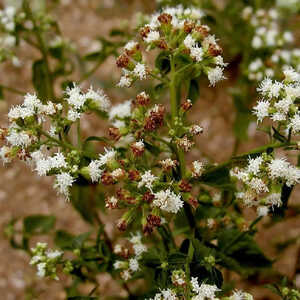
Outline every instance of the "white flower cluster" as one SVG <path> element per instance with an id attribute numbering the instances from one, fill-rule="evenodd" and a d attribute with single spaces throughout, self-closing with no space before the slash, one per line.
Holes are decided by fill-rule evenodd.
<path id="1" fill-rule="evenodd" d="M 172 191 L 169 189 L 165 190 L 163 190 L 158 192 L 154 194 L 155 197 L 153 202 L 153 206 L 158 207 L 162 210 L 168 212 L 172 213 L 176 213 L 183 207 L 184 203 L 181 199 L 181 196 L 176 194 Z"/>
<path id="2" fill-rule="evenodd" d="M 255 59 L 250 63 L 248 67 L 247 74 L 249 80 L 261 81 L 264 77 L 269 77 L 269 78 L 280 75 L 282 68 L 287 69 L 285 68 L 291 67 L 295 68 L 296 71 L 300 72 L 300 49 L 296 49 L 290 50 L 277 49 L 271 56 L 267 58 L 268 62 L 259 57 Z"/>
<path id="3" fill-rule="evenodd" d="M 219 298 L 215 297 L 217 292 L 222 291 L 216 285 L 212 285 L 204 283 L 199 284 L 199 281 L 197 277 L 192 277 L 189 283 L 188 281 L 188 286 L 191 290 L 191 298 L 189 299 L 196 300 L 217 300 L 221 299 L 236 300 L 253 300 L 253 296 L 248 293 L 238 290 L 234 291 L 230 297 Z M 174 287 L 162 290 L 154 296 L 155 297 L 147 300 L 174 300 L 181 299 L 182 295 L 186 289 L 186 276 L 182 270 L 175 270 L 172 274 L 172 282 Z M 173 280 L 175 274 L 180 274 L 180 278 L 184 278 L 184 280 L 180 279 L 179 285 L 177 280 Z"/>
<path id="4" fill-rule="evenodd" d="M 144 186 L 150 190 L 152 192 L 153 183 L 159 178 L 155 176 L 150 172 L 152 171 L 148 170 L 141 176 L 141 180 L 138 184 L 138 188 L 140 188 Z"/>
<path id="5" fill-rule="evenodd" d="M 298 110 L 297 102 L 300 97 L 300 74 L 291 68 L 287 68 L 283 71 L 285 78 L 283 82 L 274 81 L 269 78 L 263 80 L 257 90 L 258 90 L 264 99 L 259 101 L 253 110 L 259 122 L 263 121 L 264 118 L 269 117 L 272 121 L 281 123 L 287 131 L 290 130 L 294 134 L 298 134 L 300 130 L 300 116 Z"/>
<path id="6" fill-rule="evenodd" d="M 224 68 L 227 64 L 224 63 L 221 55 L 222 49 L 218 44 L 214 35 L 209 34 L 210 28 L 205 25 L 201 25 L 201 19 L 204 15 L 202 10 L 192 7 L 186 9 L 180 5 L 175 7 L 165 7 L 160 13 L 156 13 L 148 18 L 148 22 L 142 27 L 140 32 L 143 41 L 146 45 L 148 51 L 157 48 L 162 49 L 177 48 L 177 52 L 188 53 L 191 59 L 191 63 L 198 64 L 198 67 L 203 66 L 203 72 L 207 75 L 211 85 L 213 86 L 219 81 L 225 78 L 223 74 Z M 140 45 L 135 41 L 131 41 L 124 47 L 124 53 L 117 59 L 117 65 L 122 68 L 122 76 L 118 85 L 121 87 L 130 87 L 136 79 L 144 80 L 151 72 L 150 68 L 145 65 L 140 49 Z M 176 43 L 168 44 L 174 34 L 178 37 Z M 167 26 L 168 30 L 163 29 Z"/>
<path id="7" fill-rule="evenodd" d="M 276 5 L 281 8 L 287 8 L 293 10 L 291 11 L 296 11 L 300 6 L 300 4 L 298 0 L 276 0 Z"/>
<path id="8" fill-rule="evenodd" d="M 278 159 L 278 158 L 273 159 L 271 156 L 264 154 L 255 158 L 249 158 L 247 167 L 243 169 L 239 169 L 237 168 L 231 171 L 231 176 L 237 179 L 243 183 L 243 191 L 236 194 L 236 197 L 243 200 L 244 204 L 248 206 L 253 206 L 257 207 L 258 215 L 263 216 L 267 215 L 270 208 L 277 206 L 277 207 L 281 206 L 281 187 L 283 183 L 290 187 L 300 182 L 300 169 L 292 165 L 283 158 Z"/>
<path id="9" fill-rule="evenodd" d="M 94 91 L 92 87 L 88 90 L 88 92 L 83 94 L 79 86 L 74 85 L 72 88 L 68 88 L 66 91 L 66 100 L 70 106 L 70 108 L 68 112 L 67 119 L 73 122 L 81 118 L 81 113 L 87 110 L 87 105 L 89 106 L 88 108 L 93 109 L 102 110 L 100 111 L 108 112 L 111 104 L 108 98 L 102 90 Z"/>
<path id="10" fill-rule="evenodd" d="M 5 130 L 1 129 L 2 135 L 7 144 L 0 149 L 0 157 L 4 163 L 10 162 L 13 158 L 17 156 L 28 163 L 30 163 L 40 176 L 56 175 L 54 187 L 69 200 L 69 190 L 78 175 L 78 163 L 76 160 L 77 152 L 71 151 L 76 148 L 69 144 L 64 142 L 58 135 L 63 131 L 65 125 L 70 125 L 80 117 L 82 113 L 91 110 L 100 110 L 108 113 L 110 106 L 110 101 L 103 91 L 100 90 L 96 92 L 91 87 L 87 93 L 82 93 L 80 88 L 74 84 L 73 88 L 67 89 L 66 96 L 62 103 L 46 102 L 41 101 L 36 95 L 27 94 L 22 104 L 11 108 L 8 114 L 8 118 L 10 122 L 9 128 Z M 100 165 L 109 159 L 110 153 L 104 155 L 100 155 Z M 59 147 L 61 152 L 53 153 L 52 149 Z M 96 167 L 91 165 L 91 171 L 95 171 Z M 92 174 L 93 181 L 98 175 Z M 50 124 L 50 129 L 43 128 Z"/>
<path id="11" fill-rule="evenodd" d="M 288 31 L 282 33 L 279 27 L 279 12 L 274 8 L 268 10 L 260 9 L 253 11 L 252 7 L 248 6 L 243 10 L 242 15 L 245 20 L 249 21 L 254 30 L 254 35 L 252 39 L 252 46 L 254 49 L 271 48 L 277 48 L 289 43 L 293 42 L 294 39 L 292 33 Z"/>
<path id="12" fill-rule="evenodd" d="M 115 261 L 114 265 L 114 269 L 119 270 L 121 270 L 121 274 L 120 272 L 121 278 L 125 281 L 127 281 L 132 278 L 133 274 L 139 271 L 140 269 L 139 260 L 140 260 L 143 253 L 147 251 L 147 247 L 142 243 L 142 236 L 139 232 L 134 235 L 132 234 L 131 238 L 128 239 L 132 246 L 134 253 L 129 258 L 127 257 L 128 249 L 124 249 L 121 245 L 117 244 L 114 249 L 115 254 L 122 256 L 122 254 L 126 254 L 123 256 L 126 256 L 126 260 L 119 260 Z"/>
<path id="13" fill-rule="evenodd" d="M 36 247 L 31 249 L 32 253 L 32 258 L 30 262 L 31 265 L 35 265 L 37 268 L 37 275 L 40 277 L 44 277 L 48 276 L 52 278 L 53 279 L 58 280 L 57 271 L 57 265 L 60 263 L 64 253 L 62 251 L 54 250 L 47 250 L 48 245 L 46 244 L 48 243 L 37 243 Z"/>

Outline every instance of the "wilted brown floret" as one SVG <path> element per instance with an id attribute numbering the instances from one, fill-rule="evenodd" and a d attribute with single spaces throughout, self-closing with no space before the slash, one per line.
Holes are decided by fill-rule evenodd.
<path id="1" fill-rule="evenodd" d="M 150 33 L 151 29 L 149 26 L 147 26 L 143 27 L 140 31 L 140 34 L 143 39 L 147 38 L 148 34 Z"/>
<path id="2" fill-rule="evenodd" d="M 187 136 L 182 137 L 184 138 L 179 139 L 176 141 L 177 145 L 181 148 L 186 152 L 187 152 L 191 149 L 194 144 L 194 142 L 190 141 Z"/>
<path id="3" fill-rule="evenodd" d="M 152 227 L 156 226 L 160 226 L 161 224 L 161 217 L 156 215 L 150 214 L 147 217 L 147 221 Z"/>
<path id="4" fill-rule="evenodd" d="M 162 39 L 161 40 L 157 42 L 157 47 L 161 49 L 166 50 L 168 49 L 168 45 L 166 41 Z"/>
<path id="5" fill-rule="evenodd" d="M 188 201 L 192 207 L 196 209 L 197 208 L 199 204 L 196 198 L 192 196 L 188 199 Z"/>
<path id="6" fill-rule="evenodd" d="M 192 185 L 190 183 L 183 179 L 183 180 L 180 181 L 179 186 L 179 187 L 182 192 L 190 192 L 192 189 Z"/>
<path id="7" fill-rule="evenodd" d="M 120 130 L 118 128 L 112 127 L 110 128 L 109 129 L 109 137 L 114 140 L 117 141 L 121 138 Z"/>
<path id="8" fill-rule="evenodd" d="M 207 37 L 209 35 L 209 31 L 210 31 L 209 27 L 204 25 L 198 25 L 200 26 L 196 26 L 195 29 L 198 32 L 204 37 Z"/>
<path id="9" fill-rule="evenodd" d="M 112 185 L 114 183 L 114 179 L 112 175 L 108 172 L 104 172 L 101 176 L 101 182 L 105 185 Z"/>
<path id="10" fill-rule="evenodd" d="M 150 203 L 152 203 L 154 199 L 155 196 L 151 193 L 148 191 L 142 196 L 144 197 L 141 199 L 145 202 Z"/>
<path id="11" fill-rule="evenodd" d="M 144 106 L 148 105 L 150 102 L 150 97 L 145 93 L 141 93 L 137 95 L 135 100 L 135 104 L 139 105 Z"/>
<path id="12" fill-rule="evenodd" d="M 29 152 L 28 152 L 23 149 L 19 149 L 17 153 L 17 155 L 19 159 L 24 161 L 31 157 Z"/>
<path id="13" fill-rule="evenodd" d="M 192 106 L 192 101 L 189 99 L 186 100 L 186 101 L 181 104 L 182 111 L 183 109 L 185 112 L 189 110 Z"/>
<path id="14" fill-rule="evenodd" d="M 1 128 L 0 126 L 0 140 L 4 140 L 5 138 L 8 134 L 8 129 L 6 128 Z"/>
<path id="15" fill-rule="evenodd" d="M 185 21 L 184 24 L 184 30 L 186 33 L 190 33 L 195 27 L 195 23 L 187 21 Z"/>
<path id="16" fill-rule="evenodd" d="M 156 105 L 154 109 L 151 112 L 150 110 L 150 115 L 146 118 L 145 122 L 144 129 L 148 131 L 153 131 L 162 126 L 163 125 L 163 121 L 165 110 L 164 105 L 163 107 L 160 103 L 159 105 Z"/>
<path id="17" fill-rule="evenodd" d="M 140 174 L 138 170 L 129 170 L 128 173 L 128 178 L 132 181 L 138 181 L 140 178 Z"/>
<path id="18" fill-rule="evenodd" d="M 158 17 L 158 21 L 162 24 L 170 24 L 172 20 L 172 16 L 170 14 L 164 13 L 159 16 Z"/>
<path id="19" fill-rule="evenodd" d="M 140 145 L 139 142 L 136 142 L 132 144 L 131 143 L 131 147 L 130 145 L 132 151 L 135 157 L 136 156 L 141 156 L 144 152 L 145 150 L 144 145 Z"/>
<path id="20" fill-rule="evenodd" d="M 212 56 L 215 57 L 220 55 L 220 53 L 221 55 L 223 51 L 222 49 L 219 45 L 215 44 L 210 44 L 208 49 L 208 53 Z"/>
<path id="21" fill-rule="evenodd" d="M 117 228 L 121 231 L 126 231 L 127 227 L 127 222 L 125 220 L 121 219 L 120 219 L 117 224 Z"/>
<path id="22" fill-rule="evenodd" d="M 116 61 L 116 65 L 121 68 L 126 68 L 129 64 L 129 57 L 125 54 L 123 54 L 119 56 Z"/>

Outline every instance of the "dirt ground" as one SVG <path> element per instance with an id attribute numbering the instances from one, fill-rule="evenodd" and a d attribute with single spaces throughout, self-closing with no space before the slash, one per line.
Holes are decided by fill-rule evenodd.
<path id="1" fill-rule="evenodd" d="M 5 224 L 13 217 L 21 217 L 35 213 L 48 214 L 53 214 L 57 216 L 57 228 L 65 229 L 78 234 L 88 230 L 88 226 L 82 222 L 77 214 L 68 203 L 58 197 L 53 190 L 51 178 L 41 178 L 34 174 L 20 162 L 7 166 L 0 166 L 0 231 L 2 232 Z M 64 5 L 56 12 L 62 28 L 66 36 L 71 40 L 83 51 L 87 50 L 92 40 L 99 34 L 106 35 L 112 27 L 121 22 L 120 16 L 125 19 L 124 11 L 128 15 L 140 8 L 146 9 L 142 2 L 105 0 L 101 1 L 77 0 L 63 0 Z M 191 119 L 200 120 L 204 128 L 204 135 L 199 138 L 197 150 L 193 150 L 190 157 L 197 158 L 208 153 L 220 162 L 229 158 L 233 150 L 234 142 L 232 127 L 234 117 L 231 98 L 224 93 L 228 83 L 223 82 L 217 90 L 204 91 L 202 98 L 198 101 Z M 64 293 L 59 283 L 36 279 L 34 269 L 29 266 L 29 257 L 22 252 L 11 249 L 8 242 L 1 232 L 0 239 L 0 299 L 6 300 L 45 299 L 49 300 L 64 299 Z M 27 91 L 32 91 L 30 80 L 31 67 L 29 59 L 34 51 L 23 44 L 21 52 L 22 66 L 17 69 L 7 64 L 0 65 L 0 82 Z M 275 258 L 276 254 L 270 244 L 276 241 L 283 241 L 289 238 L 299 236 L 300 232 L 300 218 L 289 218 L 288 220 L 269 229 L 265 229 L 256 237 L 259 243 L 269 256 Z M 291 278 L 296 278 L 297 259 L 299 260 L 299 245 L 287 249 L 275 262 L 275 269 Z M 113 79 L 117 83 L 118 71 L 111 58 L 89 81 L 96 87 L 101 86 L 104 81 L 112 78 L 106 74 L 114 74 Z M 8 102 L 0 102 L 0 125 L 7 123 L 6 114 L 11 104 L 21 103 L 22 98 L 13 94 L 8 94 Z M 105 294 L 116 295 L 123 293 L 109 276 L 102 276 L 100 288 Z M 264 143 L 264 137 L 260 134 L 255 132 L 254 125 L 250 127 L 251 140 L 240 147 L 238 152 L 243 152 L 253 147 Z M 266 290 L 247 283 L 240 285 L 251 293 L 255 294 L 255 299 L 277 299 L 269 294 Z M 85 119 L 83 125 L 84 131 L 100 135 L 105 135 L 105 127 L 101 126 L 93 119 Z M 103 216 L 106 224 L 106 230 L 112 235 L 115 230 L 112 216 Z M 299 202 L 299 189 L 293 193 L 292 202 Z M 126 100 L 123 95 L 118 95 L 112 101 Z M 29 297 L 33 292 L 33 286 L 37 291 L 37 298 Z M 117 11 L 113 5 L 115 1 L 120 5 Z M 300 288 L 300 273 L 297 278 Z M 250 218 L 253 212 L 247 212 Z"/>

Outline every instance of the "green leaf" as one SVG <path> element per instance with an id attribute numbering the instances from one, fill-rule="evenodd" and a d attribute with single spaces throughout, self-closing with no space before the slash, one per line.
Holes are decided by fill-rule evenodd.
<path id="1" fill-rule="evenodd" d="M 236 229 L 223 229 L 218 234 L 218 245 L 220 252 L 235 260 L 241 268 L 244 268 L 245 272 L 253 273 L 257 269 L 266 268 L 271 267 L 272 263 L 263 253 L 253 238 L 249 233 L 242 233 Z M 222 258 L 220 264 L 226 264 Z M 232 268 L 230 264 L 225 267 Z M 241 237 L 238 240 L 237 237 Z"/>
<path id="2" fill-rule="evenodd" d="M 193 79 L 193 80 L 190 81 L 189 89 L 188 94 L 188 99 L 190 99 L 194 104 L 199 98 L 199 86 L 198 81 Z"/>
<path id="3" fill-rule="evenodd" d="M 109 140 L 108 139 L 104 137 L 91 136 L 89 137 L 84 141 L 83 145 L 86 146 L 87 143 L 94 141 L 100 142 L 109 143 Z"/>
<path id="4" fill-rule="evenodd" d="M 200 177 L 199 181 L 204 183 L 208 185 L 222 188 L 230 190 L 234 188 L 230 180 L 229 170 L 228 167 L 221 166 L 213 167 L 204 172 L 204 174 Z"/>
<path id="5" fill-rule="evenodd" d="M 44 234 L 49 232 L 54 227 L 56 219 L 54 216 L 36 215 L 32 215 L 25 218 L 24 217 L 23 223 L 23 227 L 24 233 L 29 234 Z"/>
<path id="6" fill-rule="evenodd" d="M 50 80 L 47 80 L 48 76 L 52 76 L 47 72 L 47 67 L 46 62 L 42 59 L 34 62 L 32 68 L 32 80 L 33 84 L 38 96 L 41 100 L 47 100 L 50 94 L 51 88 L 49 81 Z"/>
<path id="7" fill-rule="evenodd" d="M 187 255 L 183 253 L 179 252 L 176 252 L 169 254 L 167 259 L 169 264 L 172 265 L 185 264 L 187 259 Z"/>
<path id="8" fill-rule="evenodd" d="M 57 230 L 55 234 L 54 242 L 57 246 L 63 250 L 71 250 L 73 249 L 72 244 L 73 246 L 73 241 L 75 236 L 67 232 L 62 230 Z"/>
<path id="9" fill-rule="evenodd" d="M 157 57 L 155 63 L 156 68 L 163 74 L 167 74 L 170 70 L 171 68 L 170 64 L 170 60 L 169 55 L 170 57 L 170 52 L 168 51 L 162 51 Z"/>

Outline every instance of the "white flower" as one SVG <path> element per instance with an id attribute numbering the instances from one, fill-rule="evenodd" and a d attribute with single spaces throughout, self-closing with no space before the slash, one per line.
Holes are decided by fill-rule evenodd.
<path id="1" fill-rule="evenodd" d="M 10 163 L 11 161 L 11 160 L 8 155 L 10 152 L 10 148 L 6 146 L 4 146 L 0 148 L 0 159 L 2 160 L 3 164 Z"/>
<path id="2" fill-rule="evenodd" d="M 114 160 L 116 155 L 116 151 L 112 149 L 111 150 L 105 149 L 105 153 L 104 154 L 100 154 L 99 157 L 99 166 L 102 166 L 108 163 L 109 163 Z"/>
<path id="3" fill-rule="evenodd" d="M 134 272 L 138 271 L 139 267 L 139 264 L 137 259 L 136 258 L 133 258 L 129 259 L 129 269 L 133 272 Z"/>
<path id="4" fill-rule="evenodd" d="M 290 165 L 287 171 L 285 179 L 287 180 L 286 183 L 286 185 L 290 187 L 300 182 L 300 169 L 297 167 L 292 166 Z"/>
<path id="5" fill-rule="evenodd" d="M 255 49 L 261 48 L 263 44 L 262 39 L 258 36 L 254 36 L 253 40 L 252 41 L 252 47 Z"/>
<path id="6" fill-rule="evenodd" d="M 272 85 L 269 92 L 270 93 L 270 97 L 273 97 L 278 98 L 280 94 L 281 89 L 283 88 L 283 84 L 279 82 L 275 81 Z"/>
<path id="7" fill-rule="evenodd" d="M 94 91 L 92 87 L 90 87 L 90 88 L 86 94 L 85 95 L 85 99 L 91 99 L 96 106 L 101 110 L 107 112 L 108 112 L 109 109 L 111 105 L 110 101 L 108 97 L 104 92 L 105 91 L 101 90 Z"/>
<path id="8" fill-rule="evenodd" d="M 134 49 L 136 46 L 137 48 L 138 43 L 134 41 L 130 41 L 125 45 L 124 49 L 130 51 Z"/>
<path id="9" fill-rule="evenodd" d="M 221 80 L 225 79 L 225 76 L 223 74 L 224 69 L 218 66 L 214 68 L 212 68 L 210 69 L 207 74 L 209 79 L 210 83 L 211 86 L 215 86 L 216 83 Z"/>
<path id="10" fill-rule="evenodd" d="M 263 217 L 268 215 L 269 209 L 267 206 L 259 206 L 257 209 L 257 214 L 259 217 Z"/>
<path id="11" fill-rule="evenodd" d="M 144 186 L 152 191 L 152 186 L 153 184 L 158 178 L 152 174 L 150 170 L 148 171 L 147 171 L 141 176 L 141 180 L 138 184 L 138 188 L 140 188 Z"/>
<path id="12" fill-rule="evenodd" d="M 146 41 L 144 42 L 151 43 L 157 41 L 160 39 L 160 35 L 158 31 L 150 31 L 147 36 L 144 40 Z"/>
<path id="13" fill-rule="evenodd" d="M 262 100 L 258 101 L 256 106 L 253 109 L 254 114 L 257 116 L 258 121 L 260 121 L 260 122 L 266 117 L 269 115 L 269 111 L 270 103 L 266 100 Z"/>
<path id="14" fill-rule="evenodd" d="M 254 72 L 256 71 L 263 66 L 263 63 L 261 59 L 259 58 L 257 58 L 257 59 L 250 63 L 249 68 L 248 66 L 249 70 L 249 71 Z"/>
<path id="15" fill-rule="evenodd" d="M 50 259 L 56 259 L 62 256 L 63 254 L 63 252 L 58 250 L 53 250 L 55 251 L 48 251 L 47 253 L 47 257 Z"/>
<path id="16" fill-rule="evenodd" d="M 271 207 L 275 206 L 280 207 L 282 204 L 281 198 L 281 194 L 279 193 L 271 193 L 271 194 L 267 196 L 266 201 L 267 204 L 273 206 Z"/>
<path id="17" fill-rule="evenodd" d="M 137 63 L 133 71 L 133 72 L 135 75 L 136 76 L 141 80 L 142 80 L 146 79 L 147 75 L 147 73 L 145 65 L 140 63 Z"/>
<path id="18" fill-rule="evenodd" d="M 289 112 L 290 108 L 290 107 L 293 103 L 291 99 L 290 98 L 286 98 L 284 99 L 283 99 L 275 103 L 274 106 L 275 108 L 284 114 L 287 114 Z"/>
<path id="19" fill-rule="evenodd" d="M 38 271 L 37 274 L 39 277 L 45 277 L 46 273 L 46 264 L 44 261 L 43 263 L 39 263 L 37 266 Z"/>
<path id="20" fill-rule="evenodd" d="M 249 158 L 248 161 L 248 163 L 247 172 L 252 173 L 255 175 L 258 175 L 259 171 L 260 173 L 260 168 L 263 161 L 263 159 L 260 155 L 259 157 L 257 157 L 253 159 Z"/>
<path id="21" fill-rule="evenodd" d="M 56 154 L 52 157 L 50 159 L 51 168 L 55 168 L 59 169 L 68 167 L 67 166 L 67 163 L 66 163 L 64 155 L 62 153 L 58 152 L 59 153 L 54 153 Z"/>
<path id="22" fill-rule="evenodd" d="M 140 232 L 135 233 L 137 234 L 132 234 L 131 232 L 131 238 L 128 240 L 133 244 L 141 244 L 142 242 L 142 236 Z"/>
<path id="23" fill-rule="evenodd" d="M 116 105 L 112 107 L 109 113 L 109 119 L 112 120 L 116 118 L 125 118 L 131 115 L 131 100 L 129 100 L 117 105 Z"/>
<path id="24" fill-rule="evenodd" d="M 269 176 L 272 178 L 270 179 L 284 178 L 286 177 L 289 167 L 289 163 L 283 158 L 279 159 L 275 159 L 273 160 L 269 163 L 267 169 L 268 167 Z"/>
<path id="25" fill-rule="evenodd" d="M 81 93 L 81 89 L 75 83 L 74 86 L 71 88 L 67 88 L 66 93 L 68 97 L 67 98 L 67 102 L 76 109 L 80 109 L 84 104 L 86 100 L 86 97 Z"/>
<path id="26" fill-rule="evenodd" d="M 147 247 L 143 244 L 139 243 L 141 244 L 138 243 L 136 244 L 134 244 L 133 247 L 134 252 L 136 256 L 137 257 L 138 257 L 143 253 L 147 251 Z"/>
<path id="27" fill-rule="evenodd" d="M 283 37 L 284 41 L 288 43 L 292 43 L 294 41 L 294 37 L 292 33 L 289 31 L 285 31 L 283 35 Z"/>
<path id="28" fill-rule="evenodd" d="M 31 139 L 29 135 L 27 133 L 23 132 L 18 132 L 15 130 L 11 130 L 9 134 L 6 138 L 7 141 L 13 146 L 27 147 L 28 146 L 31 144 Z"/>
<path id="29" fill-rule="evenodd" d="M 63 194 L 66 198 L 67 199 L 69 199 L 69 189 L 72 185 L 75 180 L 69 173 L 64 172 L 56 175 L 56 181 L 54 185 L 54 188 L 58 189 L 59 193 Z"/>
<path id="30" fill-rule="evenodd" d="M 120 79 L 119 83 L 116 85 L 119 87 L 125 87 L 129 88 L 132 84 L 132 79 L 127 75 L 123 75 Z"/>
<path id="31" fill-rule="evenodd" d="M 125 267 L 125 269 L 127 265 L 126 262 L 118 260 L 116 261 L 115 261 L 113 265 L 114 269 L 121 269 Z"/>
<path id="32" fill-rule="evenodd" d="M 190 33 L 189 35 L 187 35 L 183 43 L 184 43 L 185 47 L 189 49 L 193 48 L 196 44 L 196 41 L 191 35 Z"/>
<path id="33" fill-rule="evenodd" d="M 100 162 L 98 160 L 95 160 L 91 161 L 88 167 L 89 174 L 91 178 L 92 182 L 98 182 L 100 178 L 103 171 L 100 168 Z"/>
<path id="34" fill-rule="evenodd" d="M 81 115 L 82 114 L 76 111 L 77 110 L 70 109 L 68 112 L 67 119 L 70 121 L 74 122 L 79 119 L 80 119 Z"/>
<path id="35" fill-rule="evenodd" d="M 159 193 L 155 193 L 155 198 L 153 202 L 153 205 L 160 208 L 162 210 L 167 212 L 176 213 L 182 208 L 184 203 L 179 195 L 177 195 L 169 189 L 166 189 L 168 190 L 157 192 Z"/>
<path id="36" fill-rule="evenodd" d="M 258 194 L 260 193 L 264 193 L 269 191 L 268 187 L 266 185 L 263 181 L 262 179 L 258 178 L 252 178 L 250 182 L 248 183 L 251 188 L 255 190 Z"/>
<path id="37" fill-rule="evenodd" d="M 300 81 L 300 74 L 293 69 L 292 67 L 289 67 L 285 69 L 284 68 L 283 72 L 285 76 L 285 80 L 287 80 L 289 82 L 296 82 Z"/>
<path id="38" fill-rule="evenodd" d="M 121 274 L 122 279 L 125 281 L 127 281 L 132 277 L 130 271 L 128 270 L 124 270 Z"/>
<path id="39" fill-rule="evenodd" d="M 300 114 L 299 113 L 295 114 L 290 120 L 290 122 L 288 126 L 290 128 L 291 128 L 293 134 L 296 134 L 300 132 Z"/>
<path id="40" fill-rule="evenodd" d="M 161 292 L 163 299 L 164 300 L 177 300 L 177 298 L 176 293 L 169 289 L 165 290 L 162 290 Z"/>
<path id="41" fill-rule="evenodd" d="M 266 78 L 261 82 L 260 86 L 257 89 L 257 91 L 261 93 L 263 95 L 267 96 L 269 93 L 273 83 L 271 79 L 270 78 Z"/>
<path id="42" fill-rule="evenodd" d="M 197 62 L 201 62 L 203 59 L 204 52 L 202 48 L 200 47 L 192 47 L 191 49 L 190 47 L 191 54 L 190 52 L 191 57 L 197 61 Z"/>
<path id="43" fill-rule="evenodd" d="M 36 170 L 39 176 L 46 176 L 47 174 L 51 169 L 51 161 L 49 159 L 41 158 L 43 159 L 38 159 L 36 162 L 36 166 L 35 170 Z"/>
<path id="44" fill-rule="evenodd" d="M 236 290 L 230 298 L 230 300 L 253 300 L 253 297 L 251 295 L 240 290 Z"/>
<path id="45" fill-rule="evenodd" d="M 201 162 L 197 160 L 192 163 L 192 173 L 193 177 L 200 177 L 202 174 L 204 170 L 204 164 Z"/>
<path id="46" fill-rule="evenodd" d="M 218 55 L 218 56 L 214 58 L 215 62 L 215 64 L 222 67 L 226 67 L 228 64 L 229 63 L 224 63 L 223 57 L 220 55 Z"/>

